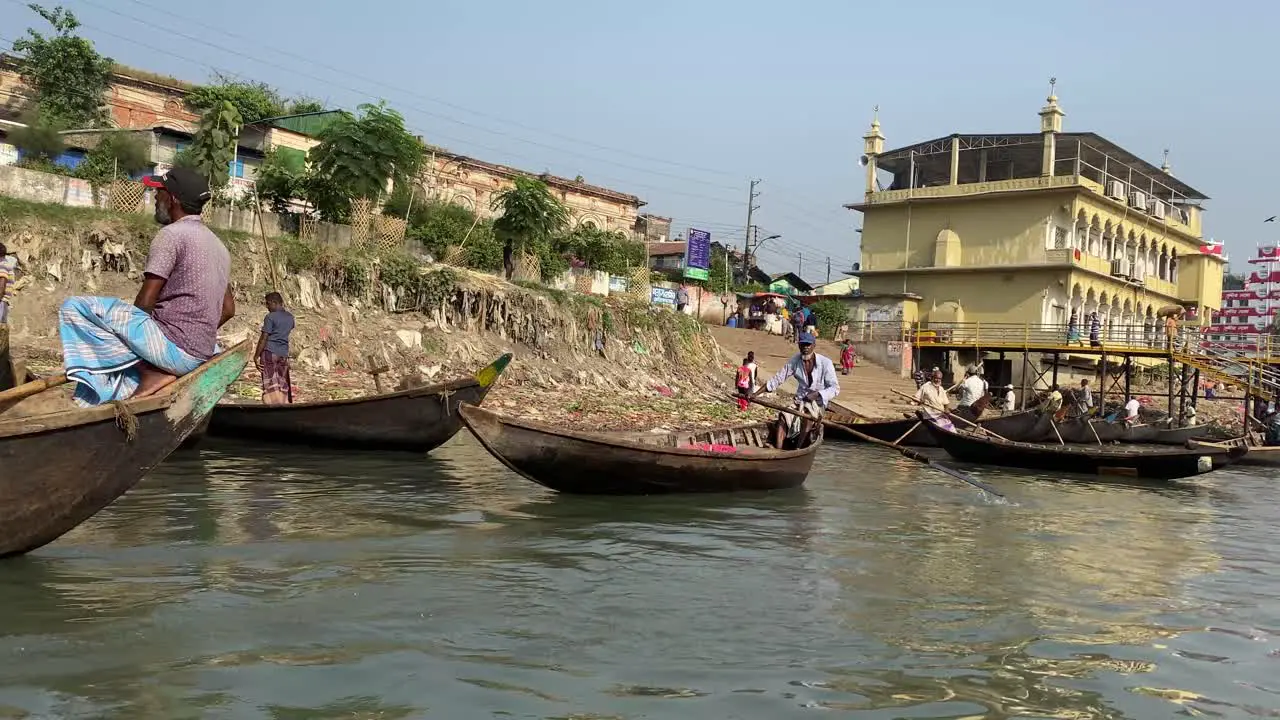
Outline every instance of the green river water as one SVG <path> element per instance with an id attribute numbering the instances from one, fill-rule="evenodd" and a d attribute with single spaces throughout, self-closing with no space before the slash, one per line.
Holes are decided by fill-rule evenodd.
<path id="1" fill-rule="evenodd" d="M 173 457 L 122 499 L 61 540 L 29 556 L 0 563 L 0 718 L 815 718 L 1075 718 L 1280 717 L 1280 505 L 1274 470 L 1240 467 L 1165 489 L 1063 483 L 1016 473 L 974 471 L 1015 502 L 995 505 L 969 487 L 877 448 L 829 443 L 803 490 L 765 495 L 589 498 L 554 495 L 507 472 L 464 433 L 430 457 L 342 454 L 220 444 Z"/>

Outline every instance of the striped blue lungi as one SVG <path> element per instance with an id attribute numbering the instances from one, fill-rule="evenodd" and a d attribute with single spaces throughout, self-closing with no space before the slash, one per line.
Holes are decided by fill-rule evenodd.
<path id="1" fill-rule="evenodd" d="M 150 315 L 133 305 L 114 298 L 80 296 L 68 298 L 59 309 L 59 328 L 66 377 L 76 383 L 74 399 L 78 406 L 89 407 L 131 397 L 139 385 L 140 375 L 139 363 L 144 361 L 158 369 L 180 377 L 201 366 L 202 361 L 186 353 L 168 339 Z"/>

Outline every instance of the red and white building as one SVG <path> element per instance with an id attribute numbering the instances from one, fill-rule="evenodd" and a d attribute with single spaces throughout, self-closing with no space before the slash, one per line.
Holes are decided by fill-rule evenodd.
<path id="1" fill-rule="evenodd" d="M 1280 246 L 1263 246 L 1258 248 L 1257 255 L 1249 260 L 1250 268 L 1245 280 L 1245 288 L 1241 290 L 1223 290 L 1220 310 L 1214 312 L 1211 324 L 1204 329 L 1205 340 L 1223 348 L 1245 351 L 1256 351 L 1264 344 L 1276 314 L 1280 309 Z"/>

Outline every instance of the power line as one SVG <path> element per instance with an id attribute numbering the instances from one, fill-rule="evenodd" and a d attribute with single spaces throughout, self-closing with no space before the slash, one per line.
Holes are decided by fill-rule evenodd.
<path id="1" fill-rule="evenodd" d="M 546 149 L 608 164 L 639 172 L 697 183 L 706 186 L 731 190 L 735 187 L 725 184 L 709 183 L 702 179 L 642 167 L 545 143 L 481 125 L 438 112 L 421 108 L 415 108 L 419 113 L 448 122 Z M 231 53 L 255 62 L 327 84 L 333 84 L 332 78 L 326 78 L 270 62 L 259 57 L 167 27 L 163 27 L 155 23 L 118 10 L 100 5 L 94 0 L 80 0 L 91 6 L 145 26 L 161 30 L 168 34 L 187 39 L 220 51 Z M 417 93 L 376 81 L 370 81 L 400 92 L 420 97 Z M 348 86 L 338 85 L 341 89 L 371 98 L 375 96 Z M 21 0 L 9 0 L 19 4 Z M 321 65 L 309 60 L 309 64 Z M 199 62 L 187 57 L 191 62 Z M 99 28 L 94 28 L 100 31 L 107 32 Z"/>
<path id="2" fill-rule="evenodd" d="M 507 124 L 605 150 L 615 152 L 650 161 L 725 176 L 734 176 L 730 172 L 697 166 L 599 144 L 526 125 L 452 103 L 324 63 L 318 62 L 314 59 L 266 45 L 269 51 L 338 73 L 415 97 Z M 705 186 L 733 190 L 734 186 L 718 183 L 709 183 L 701 179 L 640 167 L 593 155 L 562 148 L 420 108 L 413 107 L 418 113 L 558 152 L 607 163 L 639 172 L 692 182 Z M 142 18 L 100 5 L 94 0 L 81 0 L 91 6 L 147 26 L 163 30 L 168 34 L 174 34 L 224 52 L 232 53 L 269 67 L 280 69 L 330 85 L 331 80 L 277 64 L 207 40 L 161 26 Z M 207 22 L 174 13 L 168 8 L 139 0 L 130 0 L 133 4 L 154 9 L 207 26 Z M 687 196 L 701 198 L 723 203 L 736 201 L 694 193 L 683 192 Z M 184 57 L 189 61 L 209 67 L 217 72 L 243 78 L 242 75 L 225 71 L 189 57 Z M 228 30 L 218 30 L 220 34 L 255 42 L 253 38 Z M 364 97 L 376 97 L 364 91 L 345 86 L 337 87 Z M 483 147 L 500 153 L 509 152 L 440 134 L 440 136 Z M 807 209 L 784 199 L 779 201 L 808 213 Z M 800 218 L 801 223 L 817 229 L 812 223 Z M 115 37 L 122 37 L 100 28 L 95 28 Z M 20 0 L 9 0 L 21 6 Z M 120 38 L 130 42 L 130 38 Z"/>
<path id="3" fill-rule="evenodd" d="M 427 101 L 520 128 L 584 145 L 641 159 L 713 174 L 736 177 L 735 173 L 723 170 L 707 168 L 657 157 L 640 154 L 633 151 L 595 143 L 584 139 L 567 136 L 542 128 L 538 128 L 469 108 L 437 98 L 388 84 L 382 81 L 319 62 L 314 59 L 267 45 L 266 49 L 279 55 L 296 59 L 331 71 L 340 73 L 359 80 L 413 95 Z M 205 27 L 210 27 L 206 19 L 196 19 L 173 12 L 171 8 L 160 6 L 140 0 L 130 0 L 134 4 L 160 11 L 178 18 L 198 23 Z M 247 37 L 229 30 L 217 28 L 217 33 L 256 43 L 261 39 Z"/>

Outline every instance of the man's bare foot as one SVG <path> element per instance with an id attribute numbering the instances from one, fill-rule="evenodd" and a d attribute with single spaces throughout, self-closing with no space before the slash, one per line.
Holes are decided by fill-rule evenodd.
<path id="1" fill-rule="evenodd" d="M 157 369 L 149 365 L 143 364 L 140 368 L 140 379 L 138 387 L 132 398 L 148 397 L 157 393 L 177 380 L 176 376 Z"/>

